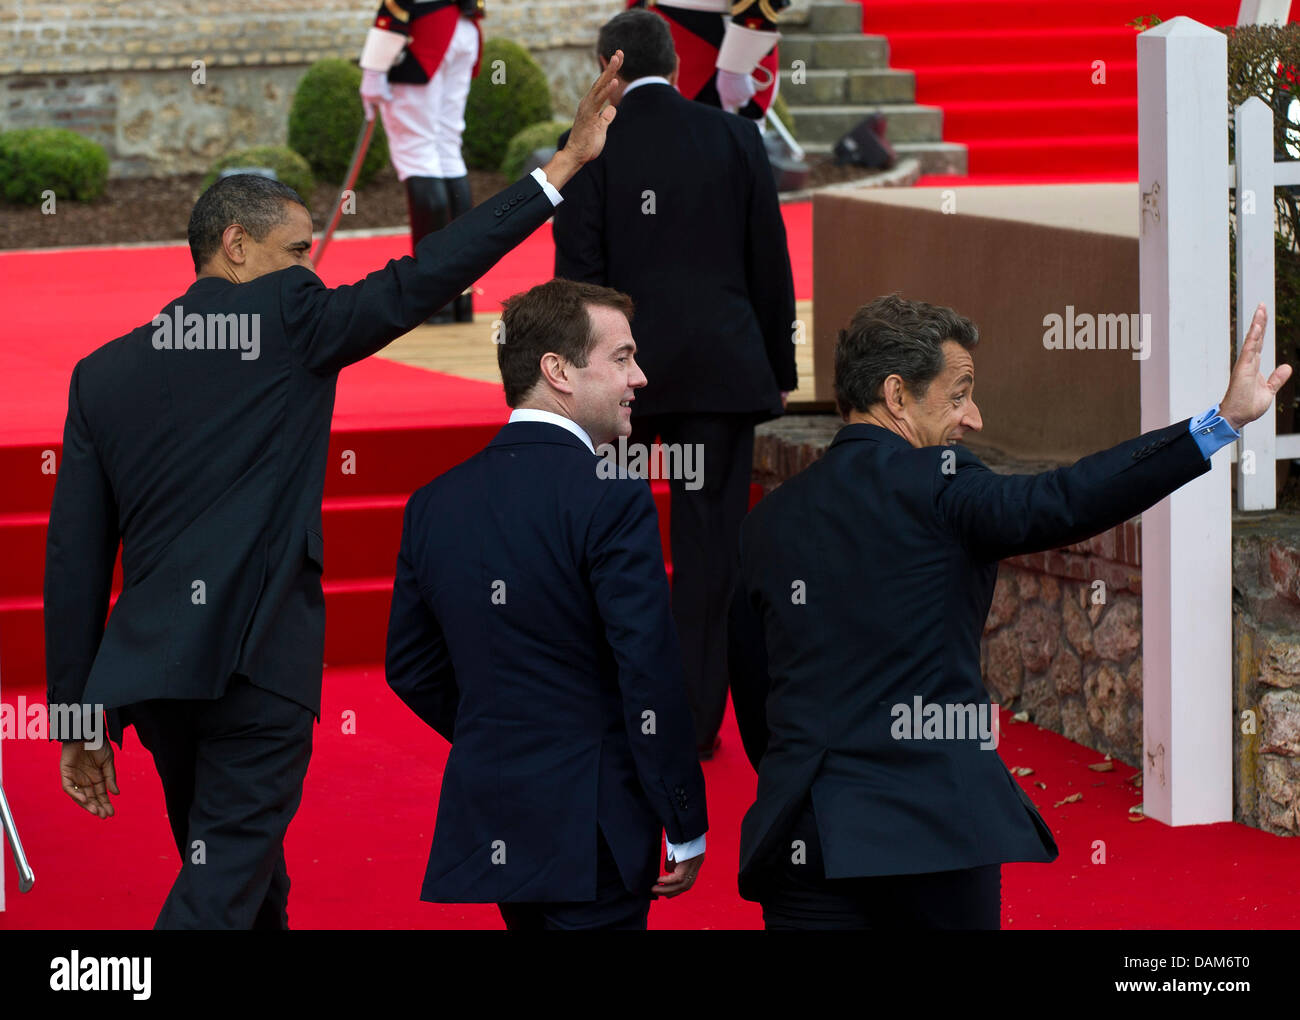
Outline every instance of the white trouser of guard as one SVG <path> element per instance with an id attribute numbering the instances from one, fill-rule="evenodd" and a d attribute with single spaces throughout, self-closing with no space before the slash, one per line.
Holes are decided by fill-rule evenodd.
<path id="1" fill-rule="evenodd" d="M 467 174 L 462 154 L 462 137 L 465 126 L 464 112 L 479 42 L 478 30 L 470 18 L 460 17 L 443 61 L 427 84 L 391 84 L 393 99 L 380 105 L 392 162 L 400 181 L 410 177 L 458 178 Z"/>

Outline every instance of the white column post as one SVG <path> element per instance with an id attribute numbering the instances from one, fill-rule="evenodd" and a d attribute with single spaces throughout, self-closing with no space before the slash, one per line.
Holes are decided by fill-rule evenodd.
<path id="1" fill-rule="evenodd" d="M 1275 368 L 1274 207 L 1273 111 L 1260 97 L 1251 97 L 1234 112 L 1235 123 L 1237 316 L 1236 346 L 1239 353 L 1257 305 L 1262 301 L 1270 313 L 1261 358 L 1261 373 L 1267 378 Z M 1275 469 L 1276 421 L 1272 411 L 1244 427 L 1238 444 L 1237 469 L 1237 507 L 1242 510 L 1260 510 L 1276 508 L 1276 473 Z"/>
<path id="2" fill-rule="evenodd" d="M 1185 17 L 1177 17 L 1138 35 L 1141 313 L 1150 315 L 1152 352 L 1141 366 L 1141 422 L 1143 431 L 1165 426 L 1205 410 L 1224 394 L 1228 379 L 1229 309 L 1226 36 Z M 1175 826 L 1224 821 L 1232 818 L 1231 611 L 1231 516 L 1228 456 L 1218 455 L 1211 470 L 1142 515 L 1144 720 L 1143 791 L 1147 815 Z"/>
<path id="3" fill-rule="evenodd" d="M 1291 0 L 1241 0 L 1237 25 L 1271 24 L 1284 25 L 1288 22 Z"/>

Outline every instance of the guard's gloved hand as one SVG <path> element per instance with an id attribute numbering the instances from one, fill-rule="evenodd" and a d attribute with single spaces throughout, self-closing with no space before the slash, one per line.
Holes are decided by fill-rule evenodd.
<path id="1" fill-rule="evenodd" d="M 736 113 L 752 99 L 757 90 L 757 85 L 752 75 L 723 70 L 719 68 L 716 72 L 716 85 L 722 107 L 726 111 Z"/>
<path id="2" fill-rule="evenodd" d="M 392 97 L 391 87 L 385 72 L 374 70 L 363 70 L 360 92 L 366 119 L 373 121 L 377 103 L 391 101 Z"/>

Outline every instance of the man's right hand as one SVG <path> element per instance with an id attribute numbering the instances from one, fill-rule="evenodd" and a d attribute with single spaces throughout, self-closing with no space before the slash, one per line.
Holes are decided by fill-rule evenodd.
<path id="1" fill-rule="evenodd" d="M 80 807 L 100 818 L 110 817 L 116 812 L 107 794 L 118 795 L 112 745 L 105 739 L 101 746 L 93 749 L 78 741 L 67 741 L 62 746 L 60 765 L 61 784 L 64 790 Z"/>
<path id="2" fill-rule="evenodd" d="M 377 103 L 391 101 L 392 93 L 386 73 L 381 71 L 373 70 L 363 70 L 360 92 L 366 120 L 373 120 Z"/>
<path id="3" fill-rule="evenodd" d="M 1228 389 L 1219 406 L 1219 413 L 1236 432 L 1245 424 L 1260 418 L 1272 405 L 1278 391 L 1291 376 L 1292 366 L 1285 364 L 1279 365 L 1265 381 L 1260 370 L 1261 355 L 1267 319 L 1266 307 L 1261 303 L 1256 310 L 1238 358 L 1233 367 Z"/>
<path id="4" fill-rule="evenodd" d="M 652 893 L 669 898 L 673 897 L 687 891 L 693 886 L 705 856 L 703 853 L 695 857 L 679 862 L 674 862 L 674 871 L 670 874 L 660 875 L 658 884 L 652 887 Z"/>
<path id="5" fill-rule="evenodd" d="M 542 169 L 548 182 L 557 189 L 562 188 L 583 165 L 598 156 L 603 149 L 608 126 L 615 117 L 616 107 L 605 104 L 617 87 L 617 73 L 623 62 L 623 52 L 617 49 L 589 91 L 578 105 L 573 126 L 566 144 Z"/>

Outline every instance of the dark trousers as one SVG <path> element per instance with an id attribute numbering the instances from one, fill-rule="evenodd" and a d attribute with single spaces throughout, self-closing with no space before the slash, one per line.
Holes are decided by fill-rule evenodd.
<path id="1" fill-rule="evenodd" d="M 699 444 L 703 449 L 702 486 L 688 490 L 688 478 L 670 477 L 670 538 L 672 569 L 672 609 L 681 644 L 687 695 L 694 722 L 697 747 L 710 747 L 725 713 L 728 684 L 726 652 L 728 610 L 738 570 L 738 543 L 741 524 L 747 512 L 752 472 L 755 416 L 751 414 L 663 414 L 634 419 L 629 443 L 649 445 L 657 439 L 664 444 Z"/>
<path id="2" fill-rule="evenodd" d="M 649 889 L 636 893 L 629 892 L 624 885 L 611 851 L 603 835 L 597 830 L 597 896 L 592 902 L 502 903 L 498 906 L 508 929 L 514 931 L 541 930 L 646 930 L 651 893 Z"/>
<path id="3" fill-rule="evenodd" d="M 762 876 L 759 894 L 766 930 L 947 929 L 994 930 L 1000 929 L 1001 895 L 1001 864 L 959 870 L 916 874 L 826 879 L 815 814 L 809 799 L 784 845 L 782 854 Z M 799 858 L 791 844 L 801 840 L 805 856 Z"/>
<path id="4" fill-rule="evenodd" d="M 157 918 L 156 929 L 288 929 L 288 879 L 282 843 L 288 826 L 298 807 L 311 750 L 314 715 L 308 709 L 235 676 L 223 696 L 214 701 L 160 699 L 127 706 L 124 715 L 154 759 L 163 787 L 169 821 L 183 865 Z"/>

